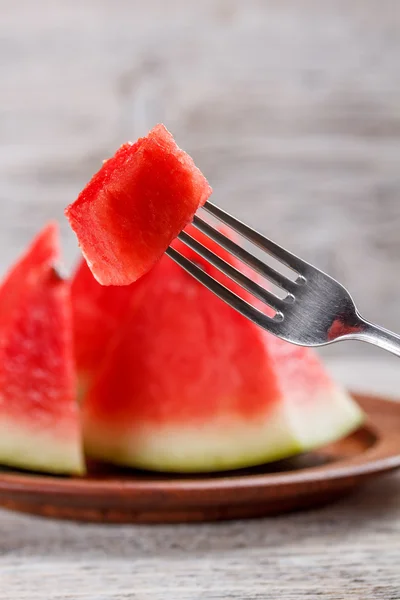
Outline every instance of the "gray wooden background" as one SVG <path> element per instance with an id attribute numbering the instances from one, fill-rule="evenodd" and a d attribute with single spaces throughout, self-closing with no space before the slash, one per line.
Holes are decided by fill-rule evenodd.
<path id="1" fill-rule="evenodd" d="M 164 121 L 181 145 L 193 155 L 215 189 L 214 201 L 232 210 L 267 234 L 319 265 L 349 286 L 364 314 L 400 332 L 400 4 L 394 0 L 147 0 L 0 0 L 0 267 L 1 273 L 48 217 L 60 218 L 67 266 L 78 255 L 75 239 L 63 217 L 63 207 L 72 200 L 104 159 L 122 142 L 142 134 L 158 121 Z"/>

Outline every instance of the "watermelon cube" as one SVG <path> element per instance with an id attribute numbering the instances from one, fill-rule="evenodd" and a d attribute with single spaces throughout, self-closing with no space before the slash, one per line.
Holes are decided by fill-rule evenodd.
<path id="1" fill-rule="evenodd" d="M 103 285 L 127 285 L 135 281 L 149 270 L 160 258 L 172 241 L 191 220 L 198 208 L 204 204 L 212 191 L 207 181 L 189 156 L 177 146 L 171 134 L 160 124 L 153 128 L 148 135 L 133 143 L 123 144 L 113 157 L 106 161 L 79 195 L 76 201 L 66 209 L 66 215 L 76 235 L 83 254 L 95 278 Z"/>

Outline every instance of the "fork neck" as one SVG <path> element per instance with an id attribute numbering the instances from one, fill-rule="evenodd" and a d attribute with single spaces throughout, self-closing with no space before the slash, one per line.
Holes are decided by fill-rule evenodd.
<path id="1" fill-rule="evenodd" d="M 352 331 L 345 335 L 346 339 L 352 339 L 369 343 L 377 346 L 395 355 L 400 357 L 400 336 L 394 333 L 368 321 L 363 318 L 358 314 L 358 322 L 356 327 L 352 327 Z"/>

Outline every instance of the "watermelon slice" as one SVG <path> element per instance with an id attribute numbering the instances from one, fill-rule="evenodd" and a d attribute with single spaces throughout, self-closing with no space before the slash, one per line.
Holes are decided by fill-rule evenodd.
<path id="1" fill-rule="evenodd" d="M 84 259 L 82 259 L 78 265 L 71 282 L 71 292 L 75 357 L 78 376 L 79 398 L 83 395 L 93 376 L 98 369 L 107 347 L 116 332 L 121 328 L 121 324 L 128 310 L 132 292 L 132 286 L 102 286 L 97 282 Z"/>
<path id="2" fill-rule="evenodd" d="M 118 464 L 162 471 L 195 472 L 231 469 L 263 463 L 296 454 L 338 439 L 358 427 L 363 418 L 360 409 L 348 395 L 331 380 L 317 357 L 311 350 L 293 346 L 268 334 L 228 306 L 175 264 L 169 257 L 165 256 L 133 289 L 129 316 L 108 352 L 100 370 L 84 401 L 83 420 L 86 452 L 92 457 Z M 202 264 L 204 259 L 193 255 L 177 240 L 172 244 Z M 214 276 L 218 275 L 210 264 L 203 264 Z M 220 249 L 219 254 L 236 262 Z"/>
<path id="3" fill-rule="evenodd" d="M 78 239 L 81 250 L 95 278 L 103 285 L 126 285 L 135 281 L 150 269 L 162 255 L 175 237 L 192 219 L 197 209 L 205 203 L 211 192 L 210 186 L 191 158 L 176 145 L 172 136 L 163 125 L 157 125 L 148 135 L 135 143 L 124 144 L 102 167 L 80 194 L 77 200 L 66 209 L 66 215 Z"/>
<path id="4" fill-rule="evenodd" d="M 58 256 L 57 226 L 51 222 L 38 236 L 24 255 L 7 275 L 0 289 L 0 464 L 46 472 L 78 474 L 84 472 L 79 413 L 75 400 L 76 392 L 76 380 L 73 356 L 72 330 L 69 283 L 61 279 L 53 267 Z"/>

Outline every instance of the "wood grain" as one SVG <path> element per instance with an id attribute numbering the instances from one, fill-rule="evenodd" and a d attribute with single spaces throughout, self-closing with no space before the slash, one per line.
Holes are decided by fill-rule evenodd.
<path id="1" fill-rule="evenodd" d="M 399 552 L 400 526 L 400 479 L 390 477 L 326 509 L 270 519 L 205 525 L 115 527 L 82 525 L 44 520 L 0 512 L 0 578 L 2 597 L 6 600 L 107 600 L 113 599 L 190 600 L 248 600 L 307 600 L 321 598 L 332 600 L 398 600 L 400 595 Z"/>

